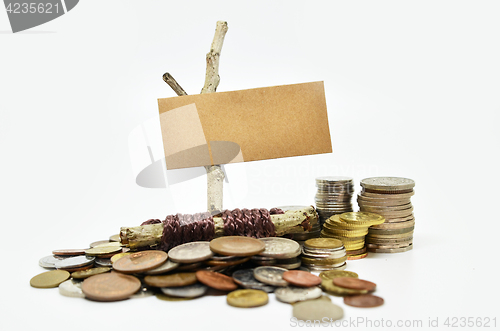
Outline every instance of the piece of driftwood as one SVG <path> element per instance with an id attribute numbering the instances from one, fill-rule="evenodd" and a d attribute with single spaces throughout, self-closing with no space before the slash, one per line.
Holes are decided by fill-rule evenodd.
<path id="1" fill-rule="evenodd" d="M 286 211 L 284 214 L 277 214 L 271 215 L 271 222 L 274 224 L 276 236 L 282 236 L 287 234 L 302 233 L 310 230 L 314 225 L 318 223 L 318 215 L 313 205 L 302 209 Z M 121 242 L 132 249 L 136 249 L 157 246 L 162 238 L 164 226 L 162 222 L 158 224 L 152 224 L 133 227 L 122 227 L 120 232 Z M 215 237 L 219 237 L 224 235 L 224 224 L 221 217 L 213 217 L 215 230 Z"/>

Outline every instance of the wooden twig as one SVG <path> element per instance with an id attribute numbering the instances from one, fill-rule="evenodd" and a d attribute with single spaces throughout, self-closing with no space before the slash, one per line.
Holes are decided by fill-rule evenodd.
<path id="1" fill-rule="evenodd" d="M 163 75 L 163 79 L 173 90 L 178 96 L 187 95 L 187 94 L 184 90 L 172 76 L 168 72 Z"/>
<path id="2" fill-rule="evenodd" d="M 318 215 L 313 205 L 302 209 L 288 211 L 283 214 L 277 214 L 271 215 L 271 222 L 275 225 L 276 236 L 282 236 L 287 234 L 302 233 L 310 231 L 313 226 L 318 223 Z M 142 247 L 151 247 L 159 244 L 163 234 L 164 227 L 163 223 L 132 227 L 122 227 L 120 232 L 121 242 L 134 250 Z M 224 235 L 224 224 L 221 217 L 213 217 L 215 230 L 215 237 L 219 237 Z"/>
<path id="3" fill-rule="evenodd" d="M 220 80 L 219 73 L 219 62 L 220 54 L 225 36 L 228 29 L 227 22 L 222 21 L 218 21 L 216 25 L 216 29 L 210 51 L 206 56 L 206 63 L 207 63 L 204 88 L 202 88 L 201 93 L 209 93 L 216 92 Z M 207 173 L 207 210 L 213 215 L 220 213 L 223 209 L 223 184 L 225 175 L 220 165 L 215 165 L 211 166 L 205 166 Z"/>

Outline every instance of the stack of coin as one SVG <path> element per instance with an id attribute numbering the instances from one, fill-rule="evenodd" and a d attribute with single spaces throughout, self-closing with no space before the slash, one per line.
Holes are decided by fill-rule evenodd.
<path id="1" fill-rule="evenodd" d="M 353 211 L 351 202 L 354 191 L 353 179 L 351 177 L 333 176 L 317 177 L 316 179 L 317 191 L 315 199 L 317 211 L 319 215 L 320 226 L 322 226 L 326 219 L 334 215 Z"/>
<path id="2" fill-rule="evenodd" d="M 302 265 L 306 268 L 312 271 L 337 270 L 344 270 L 346 266 L 346 250 L 342 241 L 331 238 L 316 238 L 314 239 L 310 239 L 305 242 L 303 248 L 303 252 L 301 257 Z"/>
<path id="3" fill-rule="evenodd" d="M 266 266 L 274 266 L 287 269 L 295 269 L 301 267 L 301 261 L 299 257 L 301 253 L 301 246 L 295 241 L 290 239 L 277 237 L 259 238 L 259 240 L 265 244 L 265 249 L 260 253 L 251 257 L 251 261 L 257 265 Z"/>
<path id="4" fill-rule="evenodd" d="M 347 252 L 347 259 L 352 260 L 363 258 L 367 256 L 365 244 L 365 236 L 368 232 L 368 227 L 375 225 L 382 224 L 385 219 L 381 216 L 373 213 L 361 212 L 350 212 L 337 215 L 335 215 L 326 220 L 321 233 L 321 237 L 326 238 L 333 238 L 341 240 L 343 243 Z"/>
<path id="5" fill-rule="evenodd" d="M 361 211 L 365 211 L 382 215 L 385 219 L 385 223 L 371 227 L 366 238 L 367 245 L 369 252 L 384 253 L 391 253 L 404 252 L 412 249 L 412 243 L 415 220 L 413 214 L 413 208 L 410 199 L 414 194 L 413 189 L 415 185 L 414 181 L 410 179 L 394 177 L 376 177 L 361 180 L 362 191 L 358 197 L 358 203 Z"/>

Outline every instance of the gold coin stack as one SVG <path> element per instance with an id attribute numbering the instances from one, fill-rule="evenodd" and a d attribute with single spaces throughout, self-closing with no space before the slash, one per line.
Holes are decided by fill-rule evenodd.
<path id="1" fill-rule="evenodd" d="M 346 267 L 346 250 L 342 241 L 337 239 L 329 238 L 316 238 L 305 241 L 302 250 L 301 260 L 304 267 L 312 271 L 339 270 L 344 270 Z"/>
<path id="2" fill-rule="evenodd" d="M 334 238 L 342 241 L 346 249 L 347 259 L 352 260 L 363 258 L 367 256 L 365 244 L 365 237 L 369 230 L 367 229 L 371 226 L 381 224 L 385 221 L 382 216 L 373 213 L 361 212 L 349 212 L 338 215 L 335 215 L 326 220 L 321 233 L 321 238 Z"/>
<path id="3" fill-rule="evenodd" d="M 324 224 L 325 220 L 334 215 L 353 211 L 351 200 L 354 190 L 353 178 L 340 176 L 327 176 L 316 178 L 317 193 L 315 197 L 316 207 L 319 217 L 320 225 Z"/>
<path id="4" fill-rule="evenodd" d="M 362 191 L 358 197 L 358 203 L 361 211 L 379 214 L 385 218 L 385 223 L 370 227 L 366 239 L 368 251 L 379 253 L 393 253 L 404 252 L 412 249 L 414 225 L 415 225 L 415 219 L 413 215 L 413 208 L 410 199 L 414 194 L 413 189 L 415 185 L 414 181 L 410 179 L 394 177 L 376 177 L 361 180 Z"/>

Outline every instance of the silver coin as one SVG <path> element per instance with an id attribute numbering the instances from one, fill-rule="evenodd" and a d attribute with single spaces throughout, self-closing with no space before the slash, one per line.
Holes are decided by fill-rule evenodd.
<path id="1" fill-rule="evenodd" d="M 354 181 L 352 177 L 344 176 L 322 176 L 316 178 L 316 182 L 331 182 L 346 183 Z"/>
<path id="2" fill-rule="evenodd" d="M 346 251 L 345 248 L 342 250 L 341 250 L 331 253 L 325 252 L 327 253 L 307 253 L 305 252 L 301 255 L 304 257 L 309 258 L 313 258 L 318 259 L 316 258 L 327 259 L 335 259 L 343 257 L 346 255 Z"/>
<path id="3" fill-rule="evenodd" d="M 373 190 L 384 191 L 403 190 L 407 190 L 411 189 L 415 186 L 415 182 L 410 179 L 398 177 L 371 177 L 373 178 L 368 178 L 361 180 L 360 184 L 363 188 Z"/>
<path id="4" fill-rule="evenodd" d="M 273 293 L 276 289 L 277 287 L 271 285 L 263 284 L 262 283 L 259 285 L 243 285 L 241 286 L 247 289 L 252 289 L 261 290 L 267 293 Z"/>
<path id="5" fill-rule="evenodd" d="M 318 272 L 332 270 L 345 270 L 346 268 L 346 263 L 345 263 L 339 267 L 330 267 L 326 266 L 318 267 L 307 265 L 306 267 L 304 264 L 304 267 L 313 272 Z"/>
<path id="6" fill-rule="evenodd" d="M 233 280 L 238 284 L 244 287 L 253 286 L 260 286 L 264 285 L 264 284 L 257 280 L 254 276 L 254 269 L 241 269 L 236 271 L 232 274 L 232 276 Z"/>
<path id="7" fill-rule="evenodd" d="M 279 264 L 279 263 L 274 265 L 274 266 L 287 269 L 290 270 L 299 268 L 301 265 L 301 261 L 299 261 L 299 262 L 287 264 Z"/>
<path id="8" fill-rule="evenodd" d="M 370 252 L 377 253 L 396 253 L 405 252 L 413 249 L 413 244 L 411 244 L 408 246 L 400 248 L 384 249 L 368 248 L 369 253 Z"/>
<path id="9" fill-rule="evenodd" d="M 165 294 L 170 296 L 186 298 L 193 298 L 201 296 L 205 294 L 208 289 L 208 287 L 200 283 L 196 283 L 196 284 L 186 286 L 178 287 L 169 287 L 161 288 L 161 291 Z"/>
<path id="10" fill-rule="evenodd" d="M 288 303 L 292 303 L 300 301 L 309 300 L 319 298 L 322 294 L 322 290 L 317 286 L 305 288 L 299 287 L 287 286 L 289 287 L 281 287 L 276 289 L 274 293 L 277 299 L 282 302 Z"/>
<path id="11" fill-rule="evenodd" d="M 54 269 L 55 267 L 55 263 L 61 260 L 63 260 L 68 258 L 70 257 L 66 257 L 50 255 L 45 257 L 44 257 L 39 260 L 39 266 L 46 268 Z"/>
<path id="12" fill-rule="evenodd" d="M 111 258 L 96 258 L 95 261 L 96 266 L 103 267 L 112 267 L 112 263 L 110 259 Z"/>
<path id="13" fill-rule="evenodd" d="M 73 257 L 69 257 L 69 258 L 57 261 L 55 264 L 56 269 L 70 269 L 87 266 L 93 264 L 95 260 L 95 257 L 80 256 L 77 256 Z"/>
<path id="14" fill-rule="evenodd" d="M 292 258 L 297 256 L 301 254 L 301 249 L 299 244 L 293 240 L 279 237 L 270 237 L 266 238 L 260 238 L 259 240 L 265 243 L 265 250 L 258 255 L 263 256 L 282 259 L 285 258 Z"/>
<path id="15" fill-rule="evenodd" d="M 292 313 L 295 318 L 299 320 L 306 321 L 324 321 L 325 319 L 328 321 L 335 321 L 341 319 L 344 315 L 343 309 L 339 306 L 325 300 L 310 300 L 308 301 L 300 302 L 294 305 Z"/>
<path id="16" fill-rule="evenodd" d="M 144 272 L 144 274 L 149 275 L 156 275 L 169 272 L 170 271 L 176 269 L 179 265 L 179 263 L 174 262 L 169 259 L 167 259 L 167 261 L 162 264 L 154 269 Z"/>
<path id="17" fill-rule="evenodd" d="M 168 253 L 169 258 L 174 262 L 185 263 L 193 263 L 203 261 L 210 259 L 213 255 L 213 253 L 210 249 L 210 242 L 206 241 L 199 241 L 197 242 L 192 242 L 183 244 L 175 247 L 171 249 Z"/>
<path id="18" fill-rule="evenodd" d="M 284 272 L 288 272 L 288 269 L 270 266 L 262 266 L 254 269 L 254 277 L 261 282 L 269 285 L 276 286 L 288 286 L 288 282 L 284 280 L 282 276 Z"/>
<path id="19" fill-rule="evenodd" d="M 214 254 L 211 258 L 212 260 L 223 261 L 229 261 L 241 259 L 241 256 L 226 256 Z"/>
<path id="20" fill-rule="evenodd" d="M 69 279 L 58 286 L 59 290 L 59 293 L 64 296 L 71 297 L 73 297 L 84 298 L 85 296 L 82 291 L 81 287 L 82 281 L 77 281 L 73 279 Z"/>

